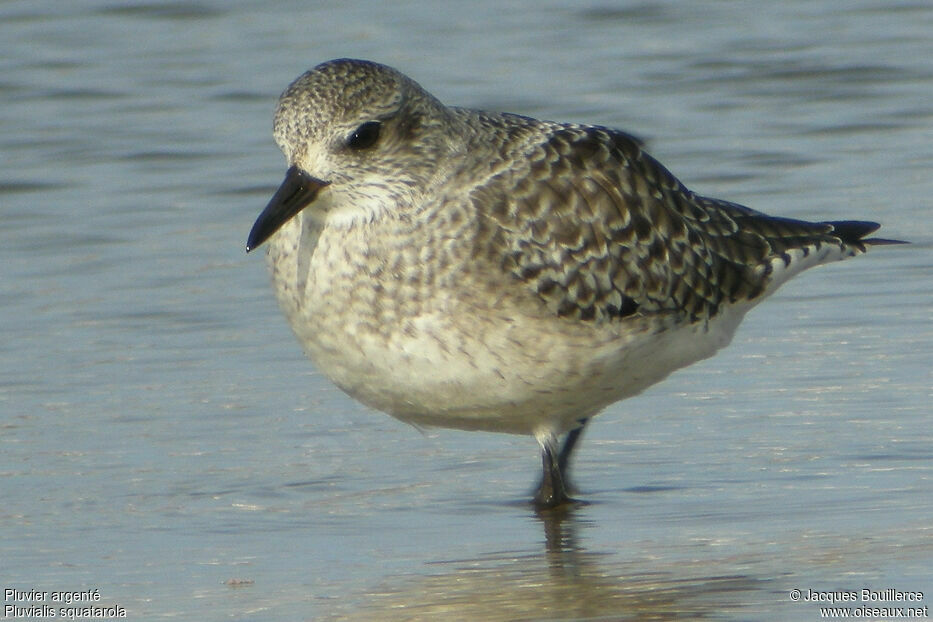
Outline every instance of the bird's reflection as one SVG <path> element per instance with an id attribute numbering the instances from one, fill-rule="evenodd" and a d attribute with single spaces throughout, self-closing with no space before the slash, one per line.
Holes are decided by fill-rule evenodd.
<path id="1" fill-rule="evenodd" d="M 580 569 L 581 557 L 584 553 L 578 543 L 577 534 L 578 525 L 575 515 L 579 507 L 575 505 L 566 505 L 555 509 L 535 512 L 536 518 L 543 524 L 544 532 L 545 550 L 544 554 L 552 573 L 559 574 L 568 573 L 572 575 L 577 575 Z"/>
<path id="2" fill-rule="evenodd" d="M 746 576 L 718 575 L 698 567 L 647 567 L 643 559 L 619 563 L 612 552 L 593 553 L 580 544 L 581 507 L 570 507 L 534 514 L 532 519 L 541 523 L 544 533 L 544 547 L 536 551 L 503 551 L 490 553 L 475 559 L 446 560 L 430 564 L 430 575 L 385 580 L 385 584 L 366 596 L 364 606 L 337 618 L 343 620 L 412 620 L 463 619 L 497 621 L 548 619 L 553 620 L 695 620 L 718 616 L 741 601 L 741 594 L 764 589 L 761 581 Z"/>

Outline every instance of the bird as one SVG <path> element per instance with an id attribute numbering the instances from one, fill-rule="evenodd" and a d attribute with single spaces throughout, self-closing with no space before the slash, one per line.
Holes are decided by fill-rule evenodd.
<path id="1" fill-rule="evenodd" d="M 688 189 L 631 135 L 605 126 L 545 121 L 516 114 L 447 106 L 399 70 L 371 61 L 344 58 L 321 63 L 294 80 L 280 96 L 274 118 L 274 138 L 286 158 L 287 175 L 248 233 L 247 253 L 268 242 L 267 261 L 278 302 L 292 329 L 316 368 L 352 398 L 411 425 L 532 435 L 540 447 L 543 472 L 532 501 L 537 510 L 549 510 L 576 503 L 568 475 L 570 459 L 588 422 L 608 405 L 638 394 L 681 368 L 711 356 L 730 342 L 746 312 L 806 268 L 862 254 L 871 246 L 902 242 L 868 237 L 880 224 L 858 220 L 812 222 L 768 215 L 736 203 L 703 196 Z"/>

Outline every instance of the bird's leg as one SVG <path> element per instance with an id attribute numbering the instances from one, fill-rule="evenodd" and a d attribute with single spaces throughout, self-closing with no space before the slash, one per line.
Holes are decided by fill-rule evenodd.
<path id="1" fill-rule="evenodd" d="M 584 428 L 588 422 L 588 418 L 584 418 L 579 421 L 580 425 L 569 432 L 562 445 L 558 457 L 558 466 L 562 475 L 565 485 L 569 489 L 573 488 L 569 482 L 568 474 L 570 457 L 583 432 Z"/>
<path id="2" fill-rule="evenodd" d="M 554 508 L 569 503 L 571 500 L 566 491 L 559 463 L 556 439 L 552 437 L 541 443 L 542 451 L 543 473 L 542 479 L 534 498 L 534 503 L 537 509 L 541 510 Z"/>
<path id="3" fill-rule="evenodd" d="M 542 450 L 543 474 L 541 482 L 535 495 L 535 504 L 540 509 L 553 508 L 573 501 L 567 493 L 572 488 L 569 482 L 568 474 L 570 457 L 581 436 L 588 419 L 580 419 L 580 425 L 569 432 L 558 452 L 556 440 L 552 436 L 541 441 Z"/>

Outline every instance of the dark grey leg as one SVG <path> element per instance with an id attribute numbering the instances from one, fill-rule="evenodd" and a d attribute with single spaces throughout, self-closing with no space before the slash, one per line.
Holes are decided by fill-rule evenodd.
<path id="1" fill-rule="evenodd" d="M 535 496 L 535 505 L 540 509 L 547 509 L 573 502 L 567 491 L 571 488 L 568 478 L 568 473 L 570 457 L 581 436 L 588 419 L 582 419 L 579 426 L 568 433 L 558 452 L 554 441 L 545 444 L 542 451 L 543 473 L 542 479 Z"/>
<path id="2" fill-rule="evenodd" d="M 563 478 L 558 462 L 555 444 L 550 442 L 543 446 L 542 454 L 543 470 L 542 479 L 534 498 L 535 506 L 539 509 L 550 509 L 569 503 L 571 500 L 565 489 Z"/>
<path id="3" fill-rule="evenodd" d="M 567 435 L 562 445 L 558 458 L 558 466 L 563 476 L 566 483 L 570 457 L 583 432 L 584 428 L 588 422 L 588 419 L 582 419 L 579 426 L 571 430 Z"/>

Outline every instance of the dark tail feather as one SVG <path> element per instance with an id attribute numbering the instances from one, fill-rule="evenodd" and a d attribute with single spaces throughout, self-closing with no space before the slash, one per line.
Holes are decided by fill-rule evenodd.
<path id="1" fill-rule="evenodd" d="M 840 238 L 845 244 L 854 246 L 863 250 L 865 244 L 876 245 L 906 244 L 910 242 L 898 240 L 878 238 L 865 238 L 865 236 L 879 229 L 881 225 L 878 223 L 867 221 L 828 221 L 821 224 L 827 224 L 833 227 L 832 234 Z"/>

